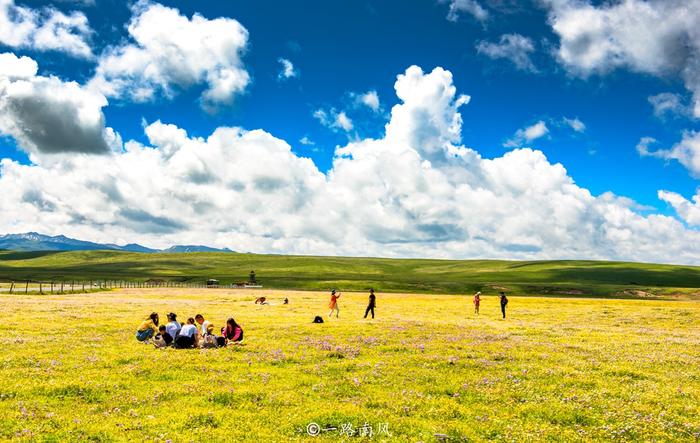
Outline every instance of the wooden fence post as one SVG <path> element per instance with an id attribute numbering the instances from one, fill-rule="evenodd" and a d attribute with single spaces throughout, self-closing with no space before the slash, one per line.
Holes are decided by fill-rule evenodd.
<path id="1" fill-rule="evenodd" d="M 85 292 L 85 283 L 83 280 L 82 285 L 82 292 Z"/>
<path id="2" fill-rule="evenodd" d="M 60 292 L 63 293 L 64 291 L 64 282 L 62 279 L 61 283 L 61 287 Z"/>
<path id="3" fill-rule="evenodd" d="M 39 289 L 40 289 L 39 293 L 43 295 L 43 286 L 42 282 L 39 282 Z"/>
<path id="4" fill-rule="evenodd" d="M 54 292 L 54 282 L 52 279 L 51 283 L 51 287 L 50 291 L 52 295 Z"/>
<path id="5" fill-rule="evenodd" d="M 28 292 L 28 289 L 29 281 L 26 281 L 25 290 L 25 294 L 29 293 Z"/>
<path id="6" fill-rule="evenodd" d="M 11 281 L 11 284 L 9 292 L 11 294 L 13 293 L 14 285 L 14 281 Z"/>

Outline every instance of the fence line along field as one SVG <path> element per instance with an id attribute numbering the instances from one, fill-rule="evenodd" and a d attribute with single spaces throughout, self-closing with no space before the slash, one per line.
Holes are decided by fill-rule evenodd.
<path id="1" fill-rule="evenodd" d="M 0 280 L 63 281 L 86 281 L 95 280 L 143 282 L 153 279 L 175 283 L 202 284 L 212 277 L 224 286 L 246 280 L 251 270 L 255 270 L 264 286 L 285 289 L 325 290 L 333 286 L 356 290 L 366 290 L 371 287 L 379 287 L 386 292 L 434 293 L 464 294 L 479 291 L 493 294 L 502 289 L 520 294 L 589 297 L 651 298 L 656 297 L 697 297 L 700 293 L 700 267 L 637 263 L 594 261 L 530 261 L 401 259 L 293 256 L 229 253 L 160 253 L 152 254 L 115 251 L 44 251 L 24 252 L 0 251 Z"/>
<path id="2" fill-rule="evenodd" d="M 474 315 L 470 297 L 452 295 L 392 294 L 378 292 L 376 320 L 362 320 L 367 293 L 344 293 L 339 300 L 340 318 L 313 325 L 313 315 L 327 315 L 328 293 L 267 290 L 130 288 L 90 294 L 36 295 L 0 294 L 0 344 L 0 440 L 35 441 L 433 441 L 446 438 L 450 441 L 696 441 L 700 436 L 700 339 L 696 331 L 700 317 L 697 301 L 623 300 L 510 297 L 509 318 L 501 320 L 496 296 L 483 297 L 480 316 Z M 159 349 L 136 342 L 133 333 L 149 312 L 176 312 L 181 320 L 200 312 L 218 328 L 232 315 L 245 329 L 244 345 L 210 350 Z M 306 429 L 313 422 L 323 429 L 317 437 L 310 437 Z M 270 305 L 254 305 L 255 298 L 264 294 Z"/>

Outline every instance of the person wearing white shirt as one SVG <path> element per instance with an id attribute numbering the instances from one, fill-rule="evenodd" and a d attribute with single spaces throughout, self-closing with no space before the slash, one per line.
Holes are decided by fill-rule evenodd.
<path id="1" fill-rule="evenodd" d="M 167 314 L 167 318 L 169 322 L 166 325 L 166 331 L 171 337 L 176 338 L 180 331 L 181 327 L 180 323 L 176 320 L 177 316 L 176 314 L 171 312 L 172 313 Z"/>
<path id="2" fill-rule="evenodd" d="M 207 332 L 209 324 L 211 323 L 209 321 L 204 319 L 204 318 L 201 314 L 197 314 L 195 317 L 196 322 L 200 325 L 201 329 L 200 332 L 200 336 L 204 336 Z"/>
<path id="3" fill-rule="evenodd" d="M 191 348 L 196 346 L 197 342 L 198 335 L 198 330 L 195 324 L 195 319 L 190 317 L 187 321 L 187 324 L 183 325 L 181 328 L 178 336 L 175 340 L 175 347 L 180 349 L 187 348 Z"/>

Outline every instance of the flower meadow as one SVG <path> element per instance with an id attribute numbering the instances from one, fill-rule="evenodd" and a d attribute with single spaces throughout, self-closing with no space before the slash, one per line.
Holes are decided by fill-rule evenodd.
<path id="1" fill-rule="evenodd" d="M 340 300 L 340 318 L 327 319 L 327 292 L 213 289 L 123 289 L 91 294 L 53 295 L 0 294 L 0 440 L 33 441 L 146 441 L 160 442 L 281 441 L 697 441 L 700 437 L 700 305 L 694 300 L 620 300 L 526 297 L 509 294 L 508 318 L 502 321 L 496 296 L 483 296 L 480 315 L 474 315 L 470 295 L 383 294 L 378 287 L 376 319 L 363 319 L 367 293 L 344 293 Z M 134 340 L 135 329 L 150 312 L 176 312 L 181 320 L 200 312 L 219 329 L 232 315 L 245 330 L 244 344 L 217 349 L 195 350 L 158 349 Z M 255 298 L 264 294 L 270 305 L 254 305 Z M 311 323 L 316 314 L 326 317 L 323 324 Z"/>

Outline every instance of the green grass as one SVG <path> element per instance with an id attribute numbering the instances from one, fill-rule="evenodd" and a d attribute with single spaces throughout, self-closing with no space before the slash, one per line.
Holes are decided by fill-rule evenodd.
<path id="1" fill-rule="evenodd" d="M 373 286 L 389 292 L 442 293 L 468 293 L 479 290 L 491 295 L 503 287 L 511 293 L 560 296 L 647 297 L 676 295 L 693 296 L 700 293 L 700 267 L 600 261 L 538 261 L 526 262 L 483 260 L 439 260 L 320 257 L 219 253 L 147 254 L 112 251 L 47 252 L 6 252 L 0 252 L 0 279 L 69 280 L 111 279 L 116 280 L 143 280 L 151 278 L 161 278 L 176 281 L 200 283 L 211 277 L 226 283 L 246 280 L 250 270 L 254 270 L 265 287 L 288 289 L 325 290 L 333 286 L 349 290 L 364 290 Z"/>
<path id="2" fill-rule="evenodd" d="M 473 315 L 468 296 L 379 293 L 376 320 L 361 320 L 368 295 L 345 293 L 340 300 L 340 317 L 319 325 L 310 322 L 314 315 L 326 313 L 328 293 L 279 291 L 152 289 L 126 289 L 97 294 L 38 296 L 0 295 L 0 441 L 99 441 L 210 442 L 360 441 L 435 442 L 437 433 L 449 436 L 451 441 L 697 441 L 700 436 L 700 312 L 697 301 L 625 300 L 511 297 L 508 320 L 500 320 L 496 297 L 484 297 L 481 316 Z M 200 312 L 219 327 L 232 314 L 245 328 L 244 346 L 212 350 L 159 350 L 136 342 L 133 335 L 141 319 L 152 310 L 190 316 Z M 303 431 L 311 421 L 323 426 L 340 426 L 387 423 L 390 436 L 340 438 L 336 430 L 312 439 Z M 254 297 L 265 294 L 273 303 L 268 306 L 253 305 Z M 280 302 L 285 295 L 292 302 L 286 306 Z"/>

